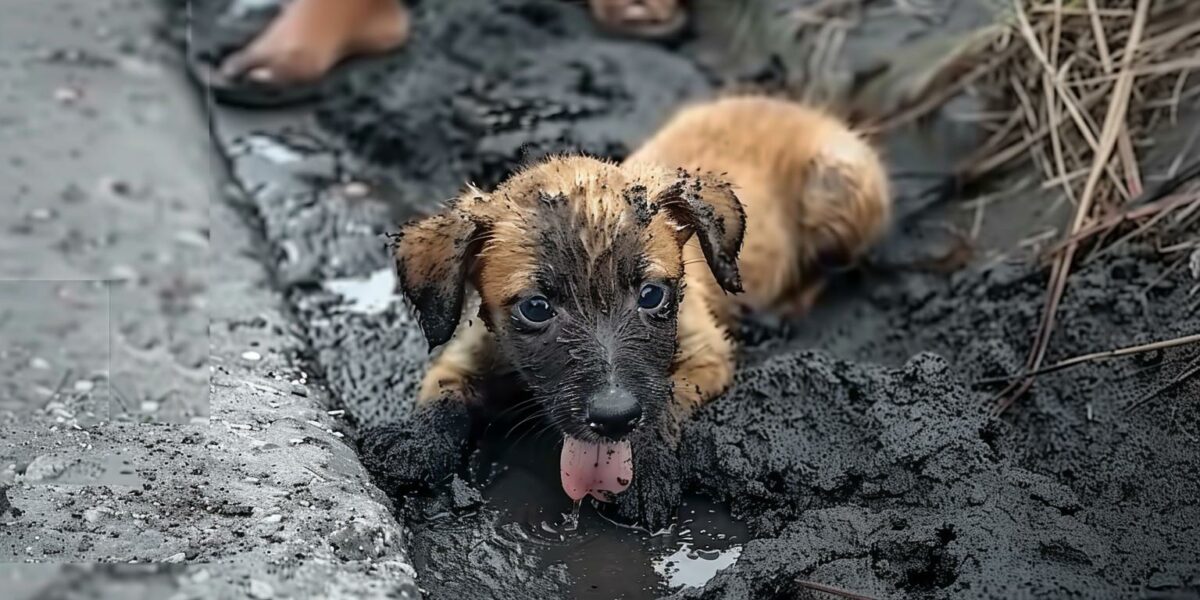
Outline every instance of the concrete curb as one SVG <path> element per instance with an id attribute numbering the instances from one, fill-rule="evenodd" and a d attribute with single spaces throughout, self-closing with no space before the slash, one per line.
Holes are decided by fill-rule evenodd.
<path id="1" fill-rule="evenodd" d="M 202 282 L 202 291 L 190 296 L 198 315 L 207 315 L 207 408 L 199 407 L 185 423 L 151 422 L 98 410 L 91 421 L 61 406 L 26 406 L 0 415 L 5 431 L 0 453 L 0 561 L 0 579 L 8 597 L 235 598 L 255 597 L 395 598 L 420 596 L 406 550 L 406 532 L 393 516 L 389 501 L 371 482 L 345 435 L 351 428 L 341 411 L 330 411 L 328 394 L 295 365 L 305 347 L 259 259 L 263 255 L 239 213 L 218 195 L 216 179 L 224 175 L 209 151 L 193 152 L 190 144 L 204 145 L 208 134 L 178 64 L 169 61 L 165 47 L 147 39 L 151 26 L 161 17 L 159 4 L 149 0 L 116 8 L 80 2 L 64 7 L 34 7 L 14 21 L 46 23 L 45 38 L 72 40 L 82 55 L 100 57 L 105 65 L 144 60 L 144 70 L 71 63 L 46 78 L 88 78 L 90 68 L 106 69 L 95 76 L 118 92 L 94 98 L 93 117 L 114 136 L 134 136 L 149 154 L 189 157 L 169 160 L 162 178 L 177 192 L 180 215 L 203 222 L 204 241 L 196 260 L 155 276 L 151 255 L 133 255 L 134 266 L 150 279 L 185 275 Z M 120 90 L 131 87 L 170 108 L 156 114 L 157 124 L 130 132 L 122 120 L 142 98 Z M 117 23 L 138 41 L 129 51 L 110 35 L 75 36 L 72 23 Z M 145 224 L 137 241 L 151 248 L 169 248 L 179 233 L 168 223 L 153 221 Z M 172 333 L 178 315 L 147 302 L 134 317 Z M 178 379 L 178 370 L 130 372 L 144 384 Z M 85 141 L 103 163 L 103 149 L 129 140 L 100 137 Z M 112 390 L 107 370 L 75 390 Z M 16 61 L 18 68 L 1 72 L 18 78 L 42 68 L 36 61 Z M 55 264 L 56 257 L 30 249 L 28 264 Z M 51 142 L 74 148 L 83 142 L 66 130 Z M 138 223 L 119 211 L 105 216 L 117 222 Z M 59 173 L 74 172 L 63 151 Z M 90 276 L 101 282 L 112 276 L 102 268 Z M 63 220 L 73 218 L 65 205 Z"/>

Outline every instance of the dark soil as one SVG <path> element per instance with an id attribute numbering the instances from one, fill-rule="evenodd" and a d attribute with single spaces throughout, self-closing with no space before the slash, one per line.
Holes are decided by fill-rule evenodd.
<path id="1" fill-rule="evenodd" d="M 1019 371 L 1044 301 L 1046 272 L 1027 257 L 1016 253 L 947 275 L 875 269 L 847 277 L 809 319 L 792 323 L 748 323 L 744 364 L 734 389 L 708 407 L 685 431 L 683 451 L 689 490 L 725 502 L 750 534 L 736 562 L 702 587 L 671 591 L 653 582 L 624 587 L 621 578 L 642 578 L 654 538 L 636 535 L 627 543 L 607 544 L 625 532 L 584 508 L 584 534 L 562 537 L 579 549 L 572 559 L 528 533 L 531 527 L 568 508 L 551 470 L 535 466 L 527 472 L 543 486 L 508 493 L 493 472 L 490 456 L 475 456 L 474 467 L 436 499 L 396 498 L 416 536 L 411 541 L 422 588 L 434 598 L 676 595 L 691 598 L 788 598 L 805 594 L 802 579 L 881 597 L 1200 597 L 1200 378 L 1193 377 L 1133 408 L 1135 401 L 1166 386 L 1200 360 L 1195 347 L 1087 364 L 1047 375 L 1001 419 L 988 415 L 995 389 L 973 381 Z M 395 302 L 379 312 L 353 312 L 321 283 L 387 268 L 377 238 L 352 232 L 352 222 L 375 234 L 453 194 L 465 180 L 487 187 L 527 161 L 554 152 L 577 150 L 621 159 L 679 102 L 709 95 L 712 80 L 681 52 L 639 42 L 604 39 L 594 32 L 580 6 L 549 0 L 464 0 L 423 4 L 413 45 L 395 58 L 364 66 L 318 108 L 316 133 L 335 142 L 303 154 L 305 162 L 329 160 L 387 187 L 387 208 L 342 201 L 302 177 L 288 184 L 316 192 L 261 191 L 254 199 L 320 366 L 332 390 L 365 431 L 405 416 L 426 351 L 411 317 Z M 1047 361 L 1200 331 L 1194 275 L 1154 248 L 1197 237 L 1195 226 L 1162 239 L 1126 244 L 1083 261 L 1071 279 Z M 913 243 L 911 220 L 879 255 L 902 253 Z M 581 556 L 607 566 L 611 587 L 598 587 Z M 1027 222 L 1038 217 L 1033 202 L 1017 203 Z M 535 514 L 512 516 L 528 498 Z M 253 161 L 234 168 L 242 176 L 254 173 Z"/>

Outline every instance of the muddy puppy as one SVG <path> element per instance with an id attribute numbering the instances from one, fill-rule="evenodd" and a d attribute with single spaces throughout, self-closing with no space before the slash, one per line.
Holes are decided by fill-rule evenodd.
<path id="1" fill-rule="evenodd" d="M 853 263 L 884 230 L 891 212 L 885 172 L 876 153 L 837 119 L 787 101 L 749 97 L 718 100 L 683 109 L 622 165 L 578 156 L 552 158 L 518 173 L 489 193 L 472 188 L 438 214 L 407 224 L 392 240 L 400 289 L 416 312 L 431 347 L 439 348 L 419 392 L 420 419 L 385 467 L 415 481 L 447 473 L 459 457 L 437 456 L 449 438 L 461 449 L 468 430 L 467 407 L 479 401 L 479 381 L 498 373 L 514 371 L 564 437 L 560 466 L 563 489 L 574 500 L 589 495 L 617 503 L 619 513 L 654 529 L 668 523 L 680 498 L 679 462 L 675 454 L 682 420 L 730 386 L 735 366 L 734 324 L 745 309 L 804 313 L 822 288 L 822 262 Z"/>

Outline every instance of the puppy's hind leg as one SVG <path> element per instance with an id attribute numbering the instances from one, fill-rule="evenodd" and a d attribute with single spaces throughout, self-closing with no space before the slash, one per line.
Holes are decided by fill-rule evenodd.
<path id="1" fill-rule="evenodd" d="M 876 152 L 864 141 L 848 129 L 840 128 L 825 136 L 811 160 L 804 168 L 797 193 L 801 203 L 799 238 L 804 248 L 803 259 L 809 269 L 833 270 L 852 267 L 882 235 L 889 222 L 892 208 L 885 168 Z"/>
<path id="2" fill-rule="evenodd" d="M 763 262 L 761 269 L 768 272 L 791 268 L 791 273 L 777 277 L 791 283 L 786 292 L 776 297 L 774 310 L 791 317 L 801 317 L 809 312 L 826 287 L 830 275 L 854 267 L 884 232 L 890 220 L 891 204 L 884 166 L 875 151 L 849 130 L 839 125 L 821 137 L 820 144 L 805 164 L 796 166 L 798 174 L 785 188 L 795 211 L 795 228 L 789 242 L 796 251 L 795 265 L 772 263 L 764 252 L 748 259 Z"/>

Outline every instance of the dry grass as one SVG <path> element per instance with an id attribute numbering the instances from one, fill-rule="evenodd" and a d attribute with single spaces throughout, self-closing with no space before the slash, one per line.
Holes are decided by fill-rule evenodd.
<path id="1" fill-rule="evenodd" d="M 1026 123 L 1021 140 L 1008 140 L 1009 145 L 1029 145 L 1034 159 L 1048 180 L 1056 182 L 1076 208 L 1063 244 L 1053 256 L 1046 303 L 1025 367 L 1028 374 L 1037 373 L 1042 366 L 1057 322 L 1057 310 L 1066 289 L 1068 276 L 1089 230 L 1117 215 L 1129 216 L 1126 205 L 1145 193 L 1135 140 L 1167 119 L 1177 119 L 1178 105 L 1187 90 L 1186 80 L 1200 65 L 1200 16 L 1197 3 L 1184 0 L 1109 2 L 1102 13 L 1095 0 L 1064 5 L 1063 0 L 1034 5 L 1016 0 L 1013 6 L 1014 29 L 1025 48 L 993 76 L 992 82 L 1009 82 L 1008 89 Z M 1012 383 L 998 397 L 997 412 L 1005 410 L 1034 383 L 1028 375 Z M 985 147 L 963 167 L 969 172 L 978 163 L 994 168 L 1003 164 L 985 157 L 1007 154 L 1003 149 Z M 1162 204 L 1141 230 L 1148 228 L 1188 202 Z M 1040 104 L 1024 98 L 1041 98 Z M 1003 104 L 1006 95 L 995 100 Z"/>
<path id="2" fill-rule="evenodd" d="M 1034 372 L 1042 368 L 1057 321 L 1056 316 L 1073 266 L 1148 231 L 1180 230 L 1200 222 L 1200 195 L 1180 184 L 1200 177 L 1200 132 L 1193 134 L 1168 170 L 1165 183 L 1145 172 L 1145 158 L 1154 148 L 1153 132 L 1180 125 L 1180 106 L 1200 99 L 1200 1 L 1190 0 L 976 0 L 995 16 L 991 24 L 955 34 L 927 36 L 890 52 L 880 69 L 847 80 L 843 55 L 848 37 L 865 22 L 867 13 L 886 4 L 854 0 L 805 0 L 794 3 L 787 20 L 759 14 L 760 27 L 747 27 L 736 39 L 758 41 L 793 36 L 787 54 L 796 58 L 787 66 L 798 73 L 789 84 L 790 96 L 845 109 L 864 130 L 878 134 L 923 120 L 960 93 L 976 97 L 984 109 L 973 119 L 985 133 L 983 143 L 955 166 L 958 183 L 969 183 L 1024 161 L 1032 161 L 1046 188 L 1057 188 L 1074 215 L 1044 258 L 1051 264 L 1045 307 L 1022 375 L 997 398 L 1001 412 L 1032 385 Z M 895 0 L 892 9 L 898 16 L 937 19 L 937 2 Z M 1130 230 L 1119 237 L 1112 234 L 1119 226 Z M 771 2 L 747 2 L 760 7 Z"/>
<path id="3" fill-rule="evenodd" d="M 990 104 L 1021 116 L 1007 120 L 1010 125 L 960 165 L 965 175 L 978 177 L 1021 157 L 1030 156 L 1047 179 L 1062 188 L 1066 199 L 1087 209 L 1077 213 L 1077 221 L 1118 211 L 1120 205 L 1142 194 L 1145 188 L 1139 158 L 1152 142 L 1144 134 L 1159 126 L 1177 124 L 1179 103 L 1200 93 L 1200 78 L 1193 75 L 1200 67 L 1200 4 L 1189 0 L 1121 0 L 1104 2 L 1101 8 L 1097 0 L 1048 0 L 1040 2 L 1014 1 L 1007 19 L 1011 27 L 996 40 L 996 49 L 1009 56 L 975 85 L 975 91 L 985 96 Z"/>
<path id="4" fill-rule="evenodd" d="M 789 94 L 806 101 L 843 108 L 867 131 L 881 133 L 922 119 L 959 94 L 970 93 L 989 108 L 976 122 L 987 134 L 985 142 L 957 165 L 959 180 L 969 182 L 1030 158 L 1048 186 L 1059 187 L 1068 202 L 1085 205 L 1079 219 L 1112 214 L 1146 190 L 1141 158 L 1154 144 L 1147 132 L 1179 124 L 1179 105 L 1200 96 L 1200 3 L 1193 0 L 977 0 L 996 15 L 992 23 L 975 29 L 925 37 L 887 52 L 887 62 L 871 73 L 858 73 L 849 82 L 844 54 L 847 37 L 864 24 L 867 7 L 865 0 L 804 0 L 781 16 L 768 10 L 769 1 L 722 2 L 739 25 L 731 37 L 736 47 L 766 45 L 793 57 Z M 901 17 L 937 19 L 936 3 L 895 0 L 892 12 Z"/>
<path id="5" fill-rule="evenodd" d="M 1147 189 L 1140 159 L 1154 143 L 1147 134 L 1157 128 L 1178 124 L 1179 104 L 1200 92 L 1200 3 L 1192 0 L 1111 0 L 1100 5 L 1099 0 L 1014 0 L 1000 16 L 1001 27 L 981 28 L 962 45 L 968 52 L 946 53 L 950 60 L 934 66 L 943 72 L 952 70 L 958 77 L 921 76 L 917 81 L 942 83 L 922 86 L 920 96 L 900 110 L 879 115 L 871 126 L 881 132 L 924 117 L 954 95 L 965 92 L 981 97 L 990 110 L 980 125 L 990 132 L 986 143 L 958 165 L 959 180 L 972 181 L 1025 158 L 1032 160 L 1046 184 L 1062 190 L 1062 198 L 1074 206 L 1074 217 L 1050 256 L 1051 268 L 1045 307 L 1025 365 L 1025 376 L 1015 380 L 997 398 L 997 412 L 1005 410 L 1033 384 L 1032 374 L 1042 368 L 1071 270 L 1088 244 L 1124 222 L 1137 221 L 1142 223 L 1118 242 L 1200 209 L 1196 194 L 1164 199 L 1168 192 Z M 977 51 L 981 35 L 990 38 L 983 52 Z M 1176 174 L 1185 160 L 1181 156 L 1171 168 Z"/>
<path id="6" fill-rule="evenodd" d="M 978 122 L 989 134 L 985 144 L 958 165 L 963 180 L 973 180 L 1025 158 L 1032 159 L 1048 184 L 1060 187 L 1073 205 L 1082 202 L 1106 214 L 1145 191 L 1139 158 L 1154 142 L 1145 135 L 1156 127 L 1177 125 L 1180 103 L 1200 96 L 1200 5 L 1191 0 L 1109 0 L 1099 6 L 1098 0 L 1011 0 L 994 25 L 899 51 L 888 70 L 905 74 L 903 78 L 884 75 L 866 83 L 849 103 L 870 106 L 866 129 L 882 132 L 924 118 L 957 94 L 967 92 L 980 98 L 991 108 Z M 822 22 L 820 31 L 845 29 L 845 17 Z M 887 85 L 891 99 L 880 103 L 878 89 Z M 909 56 L 920 61 L 921 67 L 902 64 Z M 1089 183 L 1096 171 L 1102 178 Z"/>

